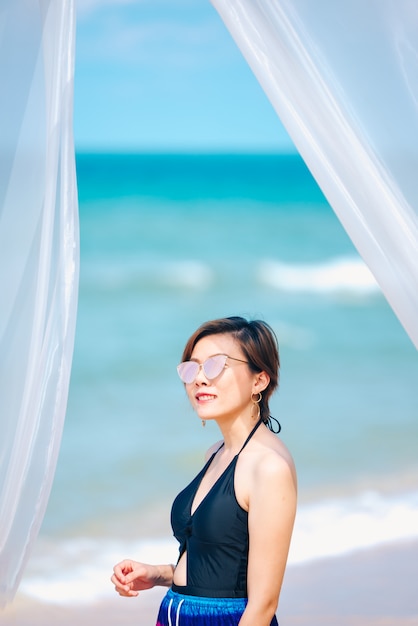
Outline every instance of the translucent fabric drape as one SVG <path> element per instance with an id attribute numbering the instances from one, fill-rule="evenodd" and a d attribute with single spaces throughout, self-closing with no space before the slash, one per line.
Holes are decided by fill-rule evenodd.
<path id="1" fill-rule="evenodd" d="M 211 0 L 248 62 L 298 149 L 359 252 L 375 276 L 385 295 L 413 342 L 418 348 L 418 3 L 414 0 L 235 0 Z"/>
<path id="2" fill-rule="evenodd" d="M 0 82 L 2 93 L 0 101 L 0 523 L 0 605 L 12 599 L 44 515 L 55 469 L 66 407 L 74 340 L 78 279 L 78 217 L 72 125 L 74 48 L 74 9 L 72 0 L 2 0 L 0 12 Z"/>

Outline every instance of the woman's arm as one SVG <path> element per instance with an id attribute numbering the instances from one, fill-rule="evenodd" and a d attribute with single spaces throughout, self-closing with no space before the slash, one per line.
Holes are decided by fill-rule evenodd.
<path id="1" fill-rule="evenodd" d="M 285 570 L 296 511 L 297 488 L 295 470 L 291 461 L 272 451 L 262 459 L 255 469 L 249 489 L 249 537 L 248 586 L 248 604 L 238 626 L 269 626 L 276 611 Z"/>
<path id="2" fill-rule="evenodd" d="M 151 565 L 129 560 L 125 560 L 115 565 L 111 580 L 120 596 L 133 597 L 138 595 L 139 591 L 145 590 L 157 586 L 171 586 L 175 567 L 171 564 L 161 565 Z"/>

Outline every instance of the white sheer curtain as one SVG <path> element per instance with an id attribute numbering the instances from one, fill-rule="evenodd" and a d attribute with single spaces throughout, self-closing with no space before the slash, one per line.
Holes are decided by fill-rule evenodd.
<path id="1" fill-rule="evenodd" d="M 413 342 L 418 348 L 418 4 L 416 0 L 259 0 L 211 0 L 255 74 L 298 149 L 359 252 L 374 274 L 388 300 Z"/>
<path id="2" fill-rule="evenodd" d="M 0 450 L 0 606 L 12 599 L 44 515 L 56 465 L 66 406 L 74 340 L 78 279 L 78 220 L 72 121 L 74 47 L 74 9 L 72 0 L 2 0 L 0 11 L 0 81 L 2 92 L 0 103 Z"/>

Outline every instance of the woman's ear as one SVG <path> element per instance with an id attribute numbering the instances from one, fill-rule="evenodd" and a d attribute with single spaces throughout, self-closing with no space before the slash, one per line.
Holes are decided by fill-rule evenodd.
<path id="1" fill-rule="evenodd" d="M 269 384 L 270 380 L 270 376 L 264 371 L 262 371 L 255 376 L 255 380 L 253 388 L 253 394 L 256 394 L 261 392 L 265 390 Z"/>

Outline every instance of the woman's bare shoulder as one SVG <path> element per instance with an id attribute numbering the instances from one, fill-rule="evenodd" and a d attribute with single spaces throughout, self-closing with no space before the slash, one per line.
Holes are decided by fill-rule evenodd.
<path id="1" fill-rule="evenodd" d="M 239 470 L 235 478 L 235 485 L 238 501 L 243 508 L 249 510 L 250 502 L 256 503 L 265 498 L 270 498 L 274 493 L 281 499 L 285 493 L 288 500 L 295 501 L 297 492 L 297 478 L 295 466 L 292 456 L 284 442 L 271 432 L 267 432 L 259 437 L 248 448 L 240 463 Z"/>
<path id="2" fill-rule="evenodd" d="M 205 456 L 205 461 L 209 460 L 210 457 L 216 452 L 217 452 L 224 442 L 222 441 L 224 440 L 219 440 L 210 446 L 208 450 L 206 451 Z"/>
<path id="3" fill-rule="evenodd" d="M 254 455 L 252 459 L 252 471 L 259 481 L 264 477 L 276 475 L 277 478 L 282 479 L 287 477 L 296 483 L 296 470 L 293 458 L 285 443 L 276 435 L 272 433 L 266 433 L 267 436 L 263 437 L 259 442 L 259 446 L 254 449 Z"/>

